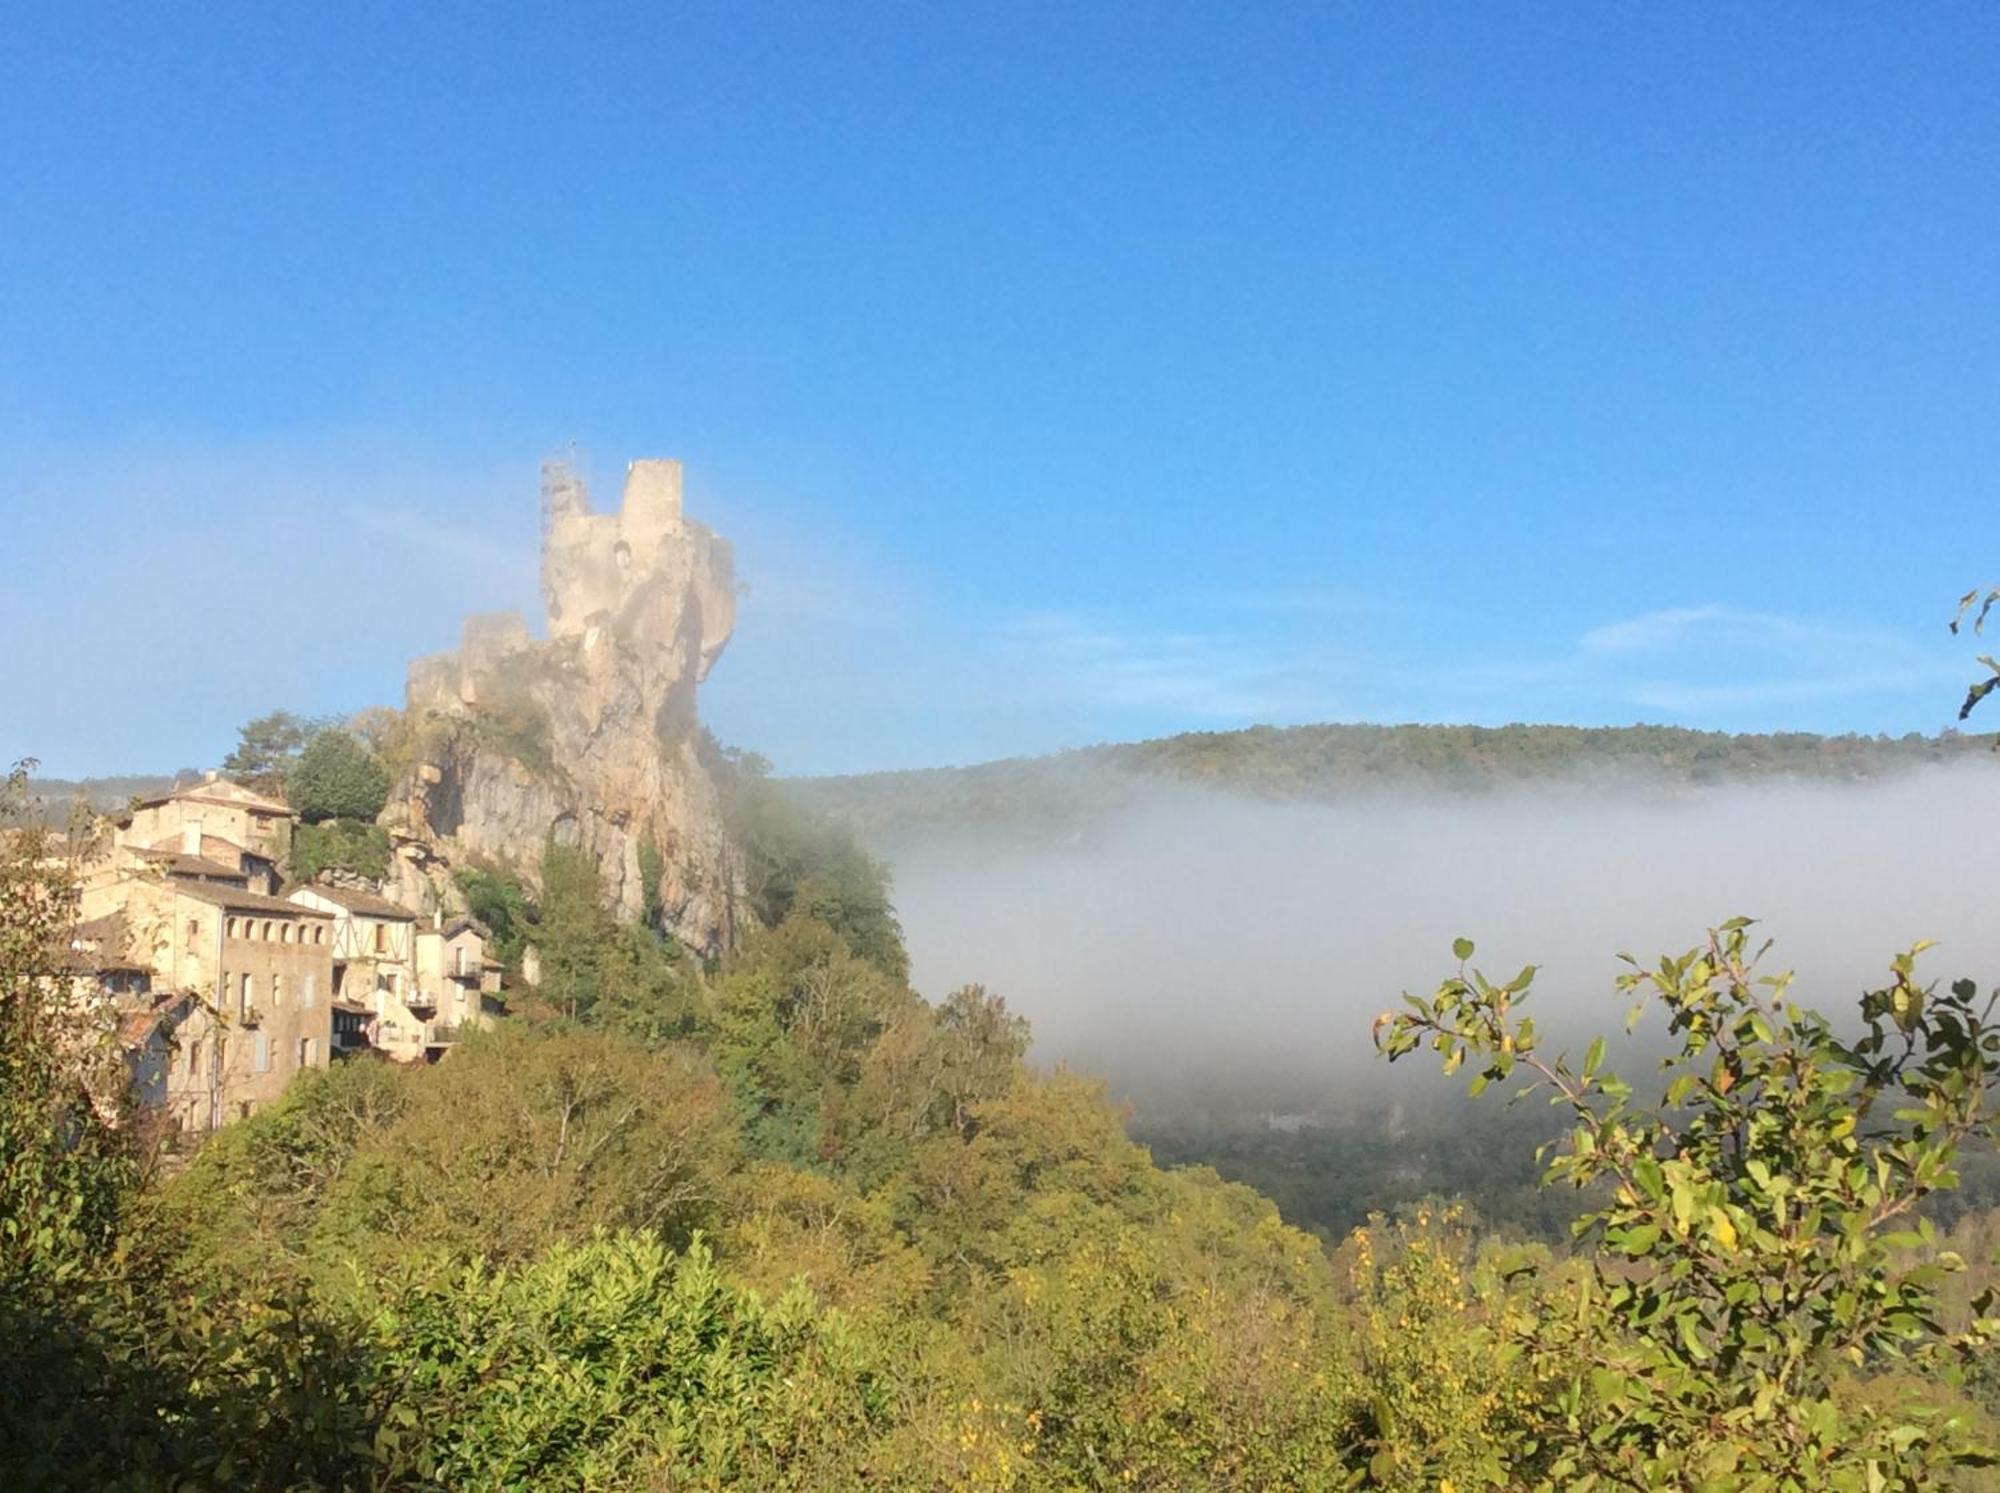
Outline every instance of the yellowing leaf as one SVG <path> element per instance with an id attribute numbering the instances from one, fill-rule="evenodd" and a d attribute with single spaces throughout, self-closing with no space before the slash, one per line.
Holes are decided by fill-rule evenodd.
<path id="1" fill-rule="evenodd" d="M 1733 1223 L 1725 1212 L 1718 1208 L 1711 1213 L 1711 1227 L 1715 1236 L 1725 1249 L 1734 1250 L 1738 1242 L 1738 1235 Z"/>

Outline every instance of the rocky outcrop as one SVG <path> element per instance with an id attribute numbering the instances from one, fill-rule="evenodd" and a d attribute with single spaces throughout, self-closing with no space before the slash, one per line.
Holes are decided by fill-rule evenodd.
<path id="1" fill-rule="evenodd" d="M 471 617 L 459 653 L 418 660 L 409 670 L 408 717 L 413 760 L 388 819 L 398 841 L 399 874 L 443 888 L 453 867 L 491 863 L 533 880 L 549 840 L 583 849 L 595 859 L 612 903 L 627 917 L 653 916 L 691 948 L 711 953 L 733 941 L 741 877 L 699 749 L 696 693 L 733 631 L 736 591 L 728 544 L 682 514 L 680 463 L 650 459 L 630 465 L 620 513 L 593 513 L 583 480 L 562 462 L 544 465 L 542 577 L 549 637 L 538 641 L 517 613 Z"/>

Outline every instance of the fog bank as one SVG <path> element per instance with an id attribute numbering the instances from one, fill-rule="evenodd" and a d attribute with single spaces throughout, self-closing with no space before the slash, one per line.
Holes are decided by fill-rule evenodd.
<path id="1" fill-rule="evenodd" d="M 1375 798 L 1332 806 L 1281 804 L 1153 785 L 1082 838 L 1058 848 L 1024 848 L 992 834 L 931 835 L 887 848 L 919 988 L 934 999 L 961 983 L 980 981 L 1033 1021 L 1038 1061 L 1065 1061 L 1105 1075 L 1148 1110 L 1227 1098 L 1276 1111 L 1336 1104 L 1386 1079 L 1370 1048 L 1370 1021 L 1405 989 L 1426 991 L 1453 968 L 1451 939 L 1473 937 L 1486 972 L 1505 979 L 1529 961 L 1543 966 L 1534 1003 L 1563 1027 L 1620 1030 L 1627 1004 L 1612 989 L 1621 950 L 1646 959 L 1699 942 L 1705 928 L 1742 913 L 1777 940 L 1766 968 L 1798 970 L 1800 997 L 1828 1011 L 1847 1011 L 1897 951 L 1924 936 L 1942 941 L 1920 966 L 1929 977 L 2000 976 L 1994 890 L 1971 833 L 2000 799 L 2000 775 L 1975 767 L 1932 770 L 1869 786 L 1775 784 L 1678 790 L 1563 787 L 1485 795 Z"/>

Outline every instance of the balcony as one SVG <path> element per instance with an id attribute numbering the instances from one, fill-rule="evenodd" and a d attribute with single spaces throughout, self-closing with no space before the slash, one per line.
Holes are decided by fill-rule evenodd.
<path id="1" fill-rule="evenodd" d="M 436 1011 L 437 1005 L 437 998 L 429 992 L 418 990 L 405 997 L 405 1004 L 412 1013 L 418 1014 Z"/>

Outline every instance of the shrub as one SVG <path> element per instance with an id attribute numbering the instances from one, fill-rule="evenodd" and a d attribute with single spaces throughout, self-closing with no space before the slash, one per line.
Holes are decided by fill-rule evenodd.
<path id="1" fill-rule="evenodd" d="M 546 708 L 520 686 L 498 686 L 483 694 L 467 720 L 470 733 L 476 744 L 513 760 L 544 777 L 557 775 L 552 723 Z"/>
<path id="2" fill-rule="evenodd" d="M 380 882 L 389 874 L 390 841 L 386 830 L 373 823 L 350 820 L 334 820 L 313 824 L 301 824 L 295 829 L 291 854 L 291 873 L 298 881 L 311 882 L 328 870 L 339 870 Z"/>
<path id="3" fill-rule="evenodd" d="M 1659 1010 L 1680 1047 L 1663 1062 L 1664 1090 L 1656 1105 L 1635 1102 L 1633 1086 L 1604 1069 L 1601 1037 L 1577 1066 L 1541 1051 L 1533 1020 L 1521 1014 L 1536 975 L 1532 965 L 1503 986 L 1467 966 L 1473 945 L 1459 940 L 1460 973 L 1377 1024 L 1377 1040 L 1392 1059 L 1430 1045 L 1450 1073 L 1468 1060 L 1480 1067 L 1471 1088 L 1516 1079 L 1544 1092 L 1574 1127 L 1554 1148 L 1547 1179 L 1590 1190 L 1597 1205 L 1576 1227 L 1602 1247 L 1577 1293 L 1524 1306 L 1507 1335 L 1528 1359 L 1584 1366 L 1549 1404 L 1537 1440 L 1558 1450 L 1549 1472 L 1563 1486 L 1917 1489 L 1935 1486 L 1951 1467 L 1985 1464 L 1964 1419 L 1945 1408 L 1896 1407 L 1847 1397 L 1850 1369 L 1889 1370 L 1903 1364 L 1954 1378 L 1957 1359 L 1993 1343 L 1992 1292 L 1974 1301 L 1970 1329 L 1954 1336 L 1941 1327 L 1939 1284 L 1956 1257 L 1913 1255 L 1935 1237 L 1919 1206 L 1931 1192 L 1957 1187 L 1956 1150 L 1992 1121 L 1989 1093 L 2000 1071 L 2000 1033 L 1970 980 L 1942 992 L 1915 979 L 1915 949 L 1894 959 L 1889 985 L 1862 998 L 1857 1041 L 1845 1043 L 1823 1016 L 1792 1001 L 1789 976 L 1761 976 L 1741 918 L 1712 933 L 1707 944 L 1622 977 L 1637 1022 L 1649 1007 Z"/>
<path id="4" fill-rule="evenodd" d="M 464 896 L 469 914 L 483 925 L 491 935 L 491 953 L 510 969 L 516 969 L 538 916 L 523 885 L 517 876 L 498 870 L 466 867 L 455 874 L 458 887 Z"/>

